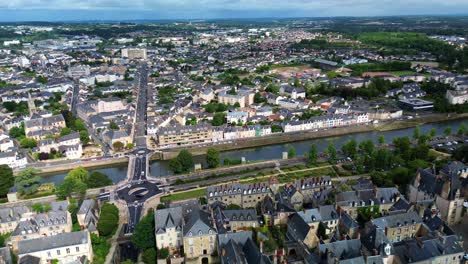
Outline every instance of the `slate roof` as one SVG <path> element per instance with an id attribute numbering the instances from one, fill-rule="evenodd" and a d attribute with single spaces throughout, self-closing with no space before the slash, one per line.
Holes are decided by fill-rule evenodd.
<path id="1" fill-rule="evenodd" d="M 380 228 L 384 229 L 387 227 L 393 227 L 404 226 L 413 224 L 418 223 L 422 223 L 422 220 L 420 216 L 415 212 L 406 212 L 408 213 L 403 213 L 399 214 L 384 216 L 385 217 L 376 218 L 371 220 L 373 224 Z"/>
<path id="2" fill-rule="evenodd" d="M 296 213 L 289 216 L 287 234 L 292 240 L 297 241 L 303 241 L 307 236 L 310 230 L 309 226 L 299 214 Z"/>
<path id="3" fill-rule="evenodd" d="M 30 255 L 26 255 L 19 260 L 19 264 L 39 264 L 41 263 L 41 259 L 37 257 Z"/>
<path id="4" fill-rule="evenodd" d="M 19 241 L 18 246 L 18 253 L 19 255 L 32 253 L 35 252 L 62 247 L 84 244 L 88 243 L 88 231 L 80 231 L 78 232 L 62 233 L 57 235 L 38 238 L 34 239 L 24 240 Z"/>
<path id="5" fill-rule="evenodd" d="M 210 231 L 214 234 L 217 232 L 211 227 L 211 222 L 209 218 L 209 214 L 199 209 L 194 209 L 193 211 L 189 212 L 185 218 L 185 224 L 183 227 L 183 233 L 184 237 L 191 236 L 208 235 Z"/>
<path id="6" fill-rule="evenodd" d="M 315 209 L 308 209 L 301 211 L 300 210 L 297 214 L 308 224 L 309 224 L 322 221 L 321 215 L 318 209 L 314 208 Z"/>
<path id="7" fill-rule="evenodd" d="M 20 220 L 23 214 L 30 212 L 29 208 L 25 206 L 16 206 L 12 207 L 2 208 L 0 210 L 0 223 L 6 223 Z"/>
<path id="8" fill-rule="evenodd" d="M 321 206 L 318 208 L 322 221 L 327 221 L 336 220 L 340 217 L 339 216 L 334 206 L 332 205 L 323 205 L 325 206 Z"/>
<path id="9" fill-rule="evenodd" d="M 167 228 L 174 228 L 178 231 L 182 230 L 183 222 L 183 220 L 182 207 L 175 207 L 173 208 L 159 209 L 155 211 L 155 227 L 156 233 L 165 233 Z"/>
<path id="10" fill-rule="evenodd" d="M 350 240 L 346 240 L 336 241 L 331 243 L 321 244 L 319 246 L 319 251 L 322 255 L 328 252 L 333 256 L 339 259 L 343 260 L 355 258 L 361 256 L 361 241 L 358 239 L 354 239 Z"/>

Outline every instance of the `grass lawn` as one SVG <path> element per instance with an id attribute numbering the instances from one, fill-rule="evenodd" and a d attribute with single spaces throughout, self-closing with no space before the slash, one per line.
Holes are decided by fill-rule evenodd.
<path id="1" fill-rule="evenodd" d="M 173 201 L 178 201 L 182 200 L 191 199 L 202 197 L 206 195 L 206 188 L 202 188 L 204 189 L 200 189 L 189 191 L 184 192 L 176 193 L 161 197 L 160 201 L 162 202 Z"/>

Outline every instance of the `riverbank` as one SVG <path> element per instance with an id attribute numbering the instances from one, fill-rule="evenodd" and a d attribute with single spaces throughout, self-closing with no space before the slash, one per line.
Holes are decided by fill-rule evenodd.
<path id="1" fill-rule="evenodd" d="M 128 158 L 124 157 L 120 158 L 113 158 L 100 160 L 90 161 L 73 161 L 69 163 L 59 164 L 55 164 L 47 166 L 48 165 L 40 166 L 27 166 L 33 168 L 40 170 L 39 171 L 38 176 L 47 176 L 53 174 L 67 172 L 77 167 L 82 167 L 86 169 L 96 169 L 107 168 L 111 166 L 124 165 L 128 164 Z M 17 171 L 14 172 L 17 173 Z"/>
<path id="2" fill-rule="evenodd" d="M 435 123 L 445 121 L 450 121 L 468 118 L 468 114 L 431 114 L 408 119 L 383 122 L 375 124 L 364 125 L 358 126 L 342 127 L 318 131 L 320 132 L 304 131 L 284 134 L 282 133 L 263 137 L 237 140 L 236 142 L 229 144 L 217 145 L 198 147 L 193 147 L 187 146 L 186 148 L 195 156 L 205 155 L 207 150 L 210 148 L 214 148 L 222 152 L 227 151 L 244 149 L 271 145 L 289 143 L 308 140 L 341 136 L 360 133 L 376 131 L 381 132 L 409 128 L 431 123 Z M 164 150 L 158 153 L 156 153 L 150 158 L 153 160 L 168 160 L 176 157 L 182 148 L 178 148 L 176 149 Z"/>

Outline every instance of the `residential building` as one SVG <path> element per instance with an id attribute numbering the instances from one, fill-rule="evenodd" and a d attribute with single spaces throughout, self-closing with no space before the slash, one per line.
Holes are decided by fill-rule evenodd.
<path id="1" fill-rule="evenodd" d="M 468 102 L 468 90 L 447 90 L 446 94 L 446 98 L 450 104 L 463 104 L 467 102 Z"/>
<path id="2" fill-rule="evenodd" d="M 93 252 L 91 244 L 91 240 L 89 232 L 85 231 L 81 231 L 77 232 L 69 232 L 52 236 L 39 237 L 37 238 L 20 241 L 18 247 L 18 257 L 20 260 L 25 257 L 28 256 L 39 258 L 41 264 L 46 264 L 55 259 L 62 263 L 69 263 L 85 257 L 88 261 L 92 262 L 93 258 Z"/>
<path id="3" fill-rule="evenodd" d="M 218 206 L 213 213 L 213 217 L 216 225 L 218 234 L 230 232 L 239 232 L 249 230 L 253 228 L 259 227 L 258 217 L 255 209 L 226 210 L 222 210 Z"/>
<path id="4" fill-rule="evenodd" d="M 388 239 L 393 242 L 399 242 L 403 240 L 410 239 L 416 237 L 420 231 L 422 223 L 422 219 L 415 211 L 392 215 L 390 215 L 373 219 L 369 222 L 384 231 L 385 234 Z"/>
<path id="5" fill-rule="evenodd" d="M 22 218 L 30 212 L 29 208 L 25 206 L 14 206 L 10 207 L 0 208 L 0 234 L 4 234 L 8 233 L 13 232 L 18 224 Z"/>
<path id="6" fill-rule="evenodd" d="M 255 208 L 258 203 L 262 201 L 265 197 L 270 194 L 270 190 L 269 186 L 267 182 L 260 182 L 262 183 L 249 184 L 245 184 L 235 183 L 222 185 L 212 186 L 208 186 L 207 191 L 208 203 L 211 204 L 218 201 L 227 204 L 235 204 L 240 206 L 243 208 Z"/>
<path id="7" fill-rule="evenodd" d="M 77 217 L 78 223 L 82 229 L 86 229 L 91 233 L 97 233 L 97 224 L 99 217 L 100 212 L 99 211 L 98 203 L 93 199 L 87 199 L 82 202 L 82 203 L 77 213 Z"/>
<path id="8" fill-rule="evenodd" d="M 213 223 L 209 219 L 209 214 L 197 208 L 193 208 L 185 217 L 185 224 L 183 227 L 183 241 L 185 257 L 190 260 L 197 259 L 207 259 L 206 262 L 207 264 L 211 254 L 215 253 L 216 247 L 216 240 L 217 234 L 216 230 L 212 227 Z"/>
<path id="9" fill-rule="evenodd" d="M 182 207 L 175 207 L 173 208 L 159 209 L 155 211 L 155 228 L 156 248 L 168 248 L 173 252 L 178 250 L 183 244 L 183 240 L 182 238 L 184 222 L 183 213 Z"/>
<path id="10" fill-rule="evenodd" d="M 146 60 L 147 58 L 147 50 L 142 48 L 124 48 L 126 49 L 122 49 L 121 52 L 122 58 L 135 59 L 141 59 Z"/>
<path id="11" fill-rule="evenodd" d="M 66 127 L 65 120 L 61 114 L 57 114 L 59 115 L 54 115 L 50 117 L 42 117 L 32 118 L 29 120 L 25 121 L 25 132 L 26 136 L 34 139 L 39 140 L 43 138 L 47 135 L 54 135 L 60 133 L 61 129 Z"/>

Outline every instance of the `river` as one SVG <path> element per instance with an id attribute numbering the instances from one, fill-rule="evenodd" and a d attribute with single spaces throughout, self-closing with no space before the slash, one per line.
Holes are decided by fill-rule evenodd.
<path id="1" fill-rule="evenodd" d="M 248 161 L 253 161 L 279 159 L 282 157 L 282 152 L 286 152 L 293 146 L 297 156 L 302 156 L 307 152 L 312 144 L 316 144 L 318 152 L 321 152 L 327 148 L 331 141 L 335 144 L 336 149 L 340 149 L 342 145 L 352 138 L 359 142 L 365 140 L 370 139 L 377 143 L 379 136 L 384 135 L 386 142 L 391 142 L 394 138 L 406 136 L 412 137 L 414 128 L 406 128 L 404 129 L 380 132 L 375 131 L 346 135 L 341 136 L 288 143 L 283 143 L 275 145 L 264 146 L 247 149 L 234 150 L 221 153 L 221 161 L 226 158 L 239 159 L 243 157 Z M 446 127 L 452 127 L 452 132 L 456 132 L 461 124 L 468 122 L 468 119 L 464 119 L 435 123 L 431 123 L 420 126 L 420 133 L 423 134 L 429 133 L 432 128 L 436 129 L 438 135 L 441 135 Z M 89 171 L 99 171 L 106 174 L 116 183 L 126 178 L 127 170 L 127 165 L 120 165 L 107 168 L 101 168 Z M 158 161 L 151 162 L 150 169 L 150 175 L 157 177 L 171 174 L 168 168 L 168 161 Z M 67 173 L 58 173 L 42 177 L 42 182 L 52 182 L 58 185 L 63 179 Z M 194 158 L 195 163 L 204 163 L 205 156 L 198 156 Z"/>

